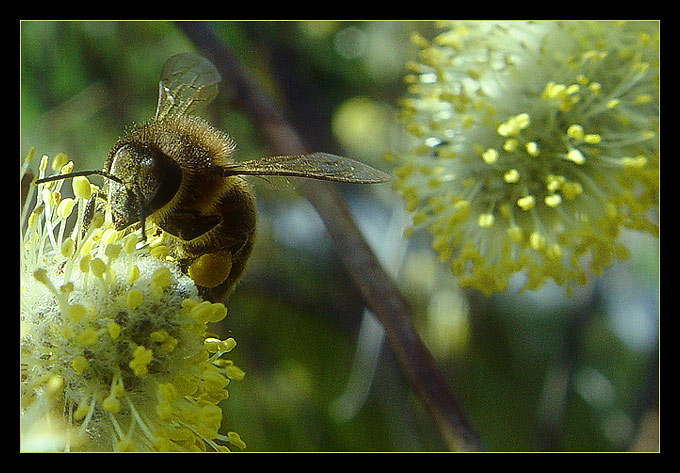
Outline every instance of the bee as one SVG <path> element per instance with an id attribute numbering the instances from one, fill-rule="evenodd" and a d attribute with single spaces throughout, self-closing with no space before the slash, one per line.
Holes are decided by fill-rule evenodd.
<path id="1" fill-rule="evenodd" d="M 159 97 L 155 116 L 152 120 L 128 131 L 116 142 L 107 157 L 102 170 L 80 171 L 37 179 L 36 184 L 77 176 L 102 175 L 105 179 L 101 194 L 94 196 L 88 204 L 90 211 L 95 207 L 94 199 L 103 199 L 110 210 L 114 228 L 124 230 L 137 224 L 141 226 L 142 240 L 146 240 L 146 223 L 150 223 L 162 231 L 169 242 L 168 247 L 184 273 L 193 279 L 202 297 L 214 302 L 222 301 L 242 276 L 254 244 L 257 216 L 254 195 L 244 176 L 289 176 L 350 183 L 367 184 L 387 182 L 389 175 L 352 159 L 320 152 L 306 155 L 276 156 L 240 162 L 232 160 L 236 145 L 229 136 L 195 115 L 197 111 L 215 98 L 221 77 L 211 61 L 192 53 L 182 53 L 169 58 L 163 66 L 159 86 Z"/>

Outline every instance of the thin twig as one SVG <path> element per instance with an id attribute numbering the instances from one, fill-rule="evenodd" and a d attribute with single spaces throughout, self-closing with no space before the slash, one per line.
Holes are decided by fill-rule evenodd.
<path id="1" fill-rule="evenodd" d="M 323 220 L 336 247 L 339 256 L 360 291 L 367 305 L 376 315 L 385 329 L 387 339 L 406 377 L 430 412 L 448 448 L 453 451 L 483 451 L 483 444 L 469 422 L 431 355 L 420 339 L 412 323 L 408 305 L 362 236 L 336 188 L 327 183 L 308 180 L 298 189 L 311 202 Z M 209 24 L 202 22 L 178 22 L 179 26 L 189 39 L 212 59 L 225 80 L 236 88 L 236 94 L 244 109 L 250 116 L 264 140 L 274 154 L 305 154 L 309 152 L 302 138 L 292 127 L 281 112 L 262 91 L 238 60 L 213 33 Z"/>

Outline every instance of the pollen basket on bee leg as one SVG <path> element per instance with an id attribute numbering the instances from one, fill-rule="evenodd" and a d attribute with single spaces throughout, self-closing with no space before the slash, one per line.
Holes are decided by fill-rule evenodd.
<path id="1" fill-rule="evenodd" d="M 205 254 L 196 259 L 188 268 L 188 274 L 197 285 L 212 288 L 220 285 L 227 279 L 231 271 L 232 263 L 232 257 L 231 252 L 227 250 Z"/>

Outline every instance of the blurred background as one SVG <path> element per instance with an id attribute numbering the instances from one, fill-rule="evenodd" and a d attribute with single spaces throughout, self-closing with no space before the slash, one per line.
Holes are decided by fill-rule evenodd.
<path id="1" fill-rule="evenodd" d="M 339 186 L 364 235 L 396 280 L 412 307 L 417 328 L 490 451 L 658 451 L 659 245 L 651 236 L 625 232 L 622 237 L 633 255 L 628 261 L 611 267 L 591 284 L 565 299 L 562 289 L 549 284 L 539 291 L 518 294 L 521 279 L 509 293 L 486 297 L 459 289 L 447 268 L 439 264 L 424 234 L 405 241 L 403 231 L 410 220 L 390 186 Z M 231 357 L 247 373 L 244 380 L 230 384 L 230 399 L 224 403 L 223 431 L 237 430 L 251 451 L 440 451 L 446 448 L 428 414 L 402 376 L 389 347 L 382 345 L 382 333 L 341 265 L 321 221 L 311 206 L 292 189 L 253 179 L 260 214 L 256 246 L 245 276 L 229 300 L 229 315 L 219 330 L 239 342 Z M 407 148 L 408 138 L 394 120 L 398 99 L 405 94 L 405 62 L 416 59 L 417 50 L 408 40 L 412 30 L 430 38 L 435 30 L 430 22 L 214 22 L 214 32 L 278 103 L 313 149 L 352 157 L 389 172 L 391 166 L 382 160 L 383 153 Z M 80 170 L 100 168 L 111 146 L 127 126 L 149 120 L 155 112 L 160 70 L 166 59 L 176 53 L 196 50 L 174 22 L 53 22 L 21 22 L 20 33 L 20 152 L 22 159 L 33 145 L 38 157 L 66 152 Z M 226 82 L 221 84 L 219 96 L 202 115 L 238 142 L 237 161 L 270 155 Z"/>

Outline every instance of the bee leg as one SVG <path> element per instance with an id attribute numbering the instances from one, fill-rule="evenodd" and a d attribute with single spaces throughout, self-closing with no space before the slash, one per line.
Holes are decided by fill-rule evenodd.
<path id="1" fill-rule="evenodd" d="M 93 224 L 93 221 L 96 229 L 102 222 L 94 222 L 95 216 L 96 214 L 100 214 L 103 218 L 105 214 L 106 194 L 101 194 L 95 191 L 88 200 L 85 207 L 83 221 L 83 225 L 81 231 L 81 237 L 84 238 Z"/>
<path id="2" fill-rule="evenodd" d="M 186 272 L 198 286 L 199 294 L 205 299 L 215 302 L 222 302 L 243 275 L 253 246 L 254 239 L 252 234 L 237 251 L 232 252 L 227 249 L 218 252 L 205 254 L 194 260 L 188 267 Z"/>
<path id="3" fill-rule="evenodd" d="M 135 184 L 134 193 L 138 199 L 139 211 L 139 220 L 141 224 L 141 241 L 146 243 L 146 223 L 147 211 L 145 205 L 145 201 L 139 185 Z"/>
<path id="4" fill-rule="evenodd" d="M 173 218 L 161 221 L 157 224 L 166 232 L 184 241 L 188 242 L 204 235 L 219 225 L 222 220 L 219 215 L 202 215 L 191 209 L 182 209 L 181 208 L 173 210 Z"/>
<path id="5" fill-rule="evenodd" d="M 202 297 L 213 302 L 222 302 L 242 276 L 253 247 L 256 224 L 256 207 L 252 195 L 248 190 L 245 181 L 235 180 L 232 188 L 221 197 L 216 207 L 216 215 L 220 222 L 207 233 L 204 242 L 190 243 L 183 248 L 188 260 L 187 273 L 196 283 Z"/>

